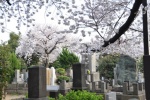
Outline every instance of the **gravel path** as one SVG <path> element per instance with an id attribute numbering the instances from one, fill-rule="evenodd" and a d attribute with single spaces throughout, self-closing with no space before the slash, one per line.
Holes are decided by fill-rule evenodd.
<path id="1" fill-rule="evenodd" d="M 24 98 L 26 96 L 24 95 L 13 95 L 7 94 L 5 99 L 2 100 L 8 100 L 20 98 Z"/>

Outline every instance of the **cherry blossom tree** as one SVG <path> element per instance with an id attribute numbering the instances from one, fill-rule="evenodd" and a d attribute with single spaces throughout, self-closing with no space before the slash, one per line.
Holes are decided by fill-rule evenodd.
<path id="1" fill-rule="evenodd" d="M 37 26 L 29 33 L 28 33 L 26 37 L 22 37 L 19 42 L 19 45 L 16 50 L 16 54 L 17 54 L 21 57 L 23 56 L 30 61 L 33 53 L 36 54 L 45 65 L 47 68 L 50 62 L 51 63 L 56 60 L 57 57 L 61 51 L 62 47 L 68 47 L 69 49 L 74 51 L 77 50 L 77 47 L 79 43 L 79 39 L 75 38 L 75 36 L 73 36 L 73 37 L 67 34 L 65 34 L 59 33 L 58 29 L 56 28 L 52 28 L 49 26 Z"/>
<path id="2" fill-rule="evenodd" d="M 73 4 L 77 6 L 69 7 L 72 9 L 67 10 L 68 17 L 62 17 L 65 19 L 62 23 L 66 25 L 71 26 L 69 28 L 72 32 L 77 33 L 81 32 L 83 37 L 86 37 L 86 35 L 91 35 L 91 36 L 95 35 L 95 37 L 96 41 L 93 42 L 91 41 L 92 44 L 97 42 L 98 43 L 96 47 L 106 47 L 108 48 L 103 48 L 104 50 L 100 52 L 102 53 L 103 51 L 106 52 L 117 52 L 124 53 L 130 55 L 134 57 L 138 57 L 139 55 L 143 54 L 143 49 L 142 42 L 143 44 L 142 28 L 142 0 L 141 1 L 137 0 L 123 0 L 119 1 L 115 0 L 100 0 L 102 1 L 96 0 L 84 0 L 81 5 L 75 3 Z M 109 46 L 110 43 L 114 43 L 114 44 Z M 146 6 L 144 9 L 147 10 Z"/>
<path id="3" fill-rule="evenodd" d="M 141 47 L 142 38 L 141 31 L 141 17 L 136 17 L 141 15 L 141 12 L 137 13 L 142 3 L 142 0 L 84 0 L 79 3 L 75 0 L 40 0 L 42 1 L 36 0 L 28 1 L 26 0 L 22 1 L 18 0 L 14 0 L 10 1 L 10 6 L 8 2 L 3 1 L 1 6 L 2 8 L 1 12 L 2 14 L 1 16 L 3 20 L 5 17 L 5 21 L 9 21 L 11 17 L 13 17 L 17 18 L 18 26 L 17 25 L 18 30 L 19 28 L 22 24 L 28 26 L 26 27 L 34 26 L 34 20 L 36 20 L 32 17 L 43 7 L 47 8 L 46 9 L 45 12 L 45 16 L 50 18 L 52 20 L 58 20 L 58 24 L 62 24 L 68 26 L 69 26 L 68 30 L 64 30 L 64 32 L 69 33 L 81 33 L 83 37 L 86 37 L 86 35 L 95 36 L 95 38 L 99 44 L 96 44 L 104 47 L 105 47 L 112 43 L 114 43 L 118 38 L 118 42 L 115 43 L 114 46 L 110 46 L 106 51 L 110 51 L 109 48 L 116 47 L 120 48 L 125 46 L 122 46 L 128 44 L 128 46 L 132 48 L 137 49 L 131 46 Z M 5 23 L 2 22 L 1 25 L 5 27 Z M 130 42 L 133 45 L 129 46 Z M 55 10 L 51 10 L 54 9 L 55 7 Z M 141 43 L 139 44 L 136 43 Z"/>

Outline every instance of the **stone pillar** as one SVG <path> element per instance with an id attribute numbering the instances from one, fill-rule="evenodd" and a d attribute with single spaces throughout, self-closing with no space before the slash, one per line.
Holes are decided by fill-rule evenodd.
<path id="1" fill-rule="evenodd" d="M 138 95 L 139 88 L 138 83 L 133 83 L 133 95 Z"/>
<path id="2" fill-rule="evenodd" d="M 50 68 L 46 68 L 46 85 L 50 85 L 51 73 L 51 69 Z"/>
<path id="3" fill-rule="evenodd" d="M 92 91 L 95 92 L 96 88 L 96 82 L 92 82 Z"/>
<path id="4" fill-rule="evenodd" d="M 116 100 L 117 99 L 116 96 L 116 92 L 108 92 L 110 93 L 106 93 L 106 99 L 104 100 Z"/>
<path id="5" fill-rule="evenodd" d="M 107 92 L 106 87 L 106 83 L 102 81 L 101 82 L 100 86 L 101 88 L 101 92 L 103 93 Z"/>
<path id="6" fill-rule="evenodd" d="M 66 85 L 66 81 L 64 80 L 60 83 L 60 87 L 59 92 L 63 95 L 65 95 L 68 91 Z"/>
<path id="7" fill-rule="evenodd" d="M 139 83 L 139 90 L 142 91 L 144 90 L 144 87 L 143 83 Z"/>
<path id="8" fill-rule="evenodd" d="M 27 100 L 48 100 L 46 93 L 46 68 L 44 67 L 34 66 L 30 68 L 29 69 L 28 87 L 28 99 L 24 99 Z"/>
<path id="9" fill-rule="evenodd" d="M 87 89 L 86 85 L 85 76 L 85 64 L 77 63 L 78 64 L 74 64 L 73 67 L 73 90 L 82 90 Z"/>
<path id="10" fill-rule="evenodd" d="M 91 75 L 91 82 L 96 82 L 100 81 L 99 74 L 99 72 L 93 72 Z"/>
<path id="11" fill-rule="evenodd" d="M 21 81 L 20 78 L 21 80 L 20 75 L 20 70 L 16 69 L 18 70 L 15 70 L 15 74 L 16 82 L 17 83 Z"/>
<path id="12" fill-rule="evenodd" d="M 123 84 L 123 94 L 127 94 L 128 92 L 128 84 L 129 83 L 125 82 Z"/>

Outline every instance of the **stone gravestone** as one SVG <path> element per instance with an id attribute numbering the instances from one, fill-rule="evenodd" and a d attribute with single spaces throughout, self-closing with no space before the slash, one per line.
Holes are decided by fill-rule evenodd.
<path id="1" fill-rule="evenodd" d="M 25 72 L 24 75 L 24 79 L 26 83 L 28 79 L 28 72 Z"/>
<path id="2" fill-rule="evenodd" d="M 51 84 L 49 85 L 57 85 L 55 84 L 56 82 L 56 75 L 55 68 L 53 67 L 51 67 L 51 81 L 50 79 Z"/>
<path id="3" fill-rule="evenodd" d="M 115 84 L 113 85 L 118 85 L 117 80 L 119 72 L 118 71 L 118 64 L 116 64 L 116 67 L 114 69 L 114 82 Z"/>
<path id="4" fill-rule="evenodd" d="M 82 59 L 81 63 L 85 64 L 85 60 L 86 62 L 87 60 L 88 64 L 87 66 L 91 73 L 94 72 L 96 72 L 96 63 L 97 65 L 96 60 L 96 53 L 90 54 L 84 54 L 86 53 L 82 54 Z"/>
<path id="5" fill-rule="evenodd" d="M 92 87 L 92 91 L 94 91 L 98 90 L 98 84 L 100 80 L 100 79 L 99 75 L 100 77 L 99 72 L 93 72 L 91 75 L 91 79 Z"/>
<path id="6" fill-rule="evenodd" d="M 73 72 L 72 68 L 68 68 L 70 69 L 67 69 L 67 76 L 70 77 L 70 78 L 72 82 L 73 76 Z"/>
<path id="7" fill-rule="evenodd" d="M 28 87 L 28 99 L 24 99 L 27 100 L 48 100 L 46 93 L 46 68 L 44 67 L 34 66 L 30 68 L 29 69 Z"/>
<path id="8" fill-rule="evenodd" d="M 15 70 L 15 78 L 13 80 L 12 84 L 17 84 L 18 83 L 19 84 L 24 83 L 24 78 L 23 74 L 20 74 L 20 70 Z"/>
<path id="9" fill-rule="evenodd" d="M 137 81 L 137 72 L 135 71 L 137 71 L 136 67 L 136 63 L 135 59 L 132 58 L 126 55 L 120 55 L 119 61 L 118 62 L 116 66 L 117 70 L 116 68 L 117 81 L 115 78 L 115 82 L 116 80 L 118 85 L 122 85 L 124 81 L 129 81 L 131 83 L 135 83 L 133 82 Z"/>
<path id="10" fill-rule="evenodd" d="M 82 90 L 87 89 L 86 85 L 85 74 L 85 64 L 77 63 L 78 64 L 74 64 L 73 67 L 73 90 Z"/>
<path id="11" fill-rule="evenodd" d="M 144 78 L 143 73 L 139 72 L 138 75 L 138 82 L 140 83 L 144 83 Z"/>
<path id="12" fill-rule="evenodd" d="M 110 93 L 106 93 L 106 99 L 104 100 L 116 100 L 116 92 L 108 92 Z"/>
<path id="13" fill-rule="evenodd" d="M 51 73 L 51 69 L 50 68 L 46 68 L 46 85 L 50 85 Z"/>

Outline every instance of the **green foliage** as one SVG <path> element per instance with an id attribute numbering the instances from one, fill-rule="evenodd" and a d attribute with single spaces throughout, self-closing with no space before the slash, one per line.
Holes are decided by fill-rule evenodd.
<path id="1" fill-rule="evenodd" d="M 60 75 L 65 75 L 65 69 L 61 68 L 57 68 L 56 70 L 56 74 L 57 73 Z"/>
<path id="2" fill-rule="evenodd" d="M 58 75 L 56 82 L 58 84 L 62 82 L 60 81 L 66 80 L 66 82 L 69 82 L 70 78 L 68 76 L 60 75 L 59 77 Z"/>
<path id="3" fill-rule="evenodd" d="M 52 63 L 51 67 L 52 66 L 56 68 L 62 68 L 62 67 L 58 60 L 56 60 Z"/>
<path id="4" fill-rule="evenodd" d="M 113 70 L 115 66 L 116 68 L 116 64 L 119 60 L 119 56 L 121 55 L 117 54 L 112 54 L 114 55 L 111 54 L 107 55 L 101 56 L 99 60 L 99 64 L 98 69 L 101 75 L 102 76 L 109 79 L 109 78 L 113 79 L 114 77 L 114 75 Z"/>
<path id="5" fill-rule="evenodd" d="M 18 47 L 18 42 L 20 35 L 20 32 L 19 34 L 19 35 L 18 35 L 13 32 L 11 32 L 10 35 L 10 39 L 8 40 L 8 44 L 10 48 L 11 53 L 12 52 L 15 52 L 17 45 Z"/>
<path id="6" fill-rule="evenodd" d="M 9 58 L 10 64 L 13 70 L 15 71 L 17 69 L 21 69 L 21 60 L 18 58 L 17 57 L 15 54 L 16 53 L 10 53 L 10 57 Z"/>
<path id="7" fill-rule="evenodd" d="M 124 55 L 122 54 L 119 59 L 118 63 L 116 63 L 120 66 L 124 66 L 125 68 L 123 69 L 136 69 L 136 63 L 135 59 L 127 55 Z"/>
<path id="8" fill-rule="evenodd" d="M 119 85 L 123 84 L 124 81 L 129 81 L 133 82 L 136 81 L 136 63 L 135 59 L 130 57 L 131 56 L 125 55 L 122 54 L 119 59 L 118 64 L 117 62 L 118 68 L 117 69 L 118 71 L 117 76 L 118 80 L 117 81 Z"/>
<path id="9" fill-rule="evenodd" d="M 143 57 L 141 57 L 137 62 L 138 70 L 141 72 L 143 72 Z"/>
<path id="10" fill-rule="evenodd" d="M 57 100 L 54 98 L 48 97 L 48 100 Z"/>
<path id="11" fill-rule="evenodd" d="M 95 93 L 88 92 L 84 90 L 82 91 L 71 91 L 69 92 L 64 96 L 60 94 L 59 95 L 58 99 L 56 100 L 104 100 L 103 96 L 102 95 L 98 95 Z"/>
<path id="12" fill-rule="evenodd" d="M 62 53 L 58 56 L 57 60 L 54 64 L 53 66 L 56 68 L 59 68 L 57 67 L 60 66 L 62 68 L 67 69 L 71 67 L 72 67 L 73 64 L 79 62 L 79 58 L 73 53 L 68 50 L 67 48 L 63 48 Z M 55 65 L 59 65 L 57 66 Z"/>
<path id="13" fill-rule="evenodd" d="M 9 82 L 12 72 L 12 70 L 10 68 L 10 63 L 8 57 L 9 59 L 9 50 L 8 46 L 4 45 L 0 45 L 0 100 L 2 100 L 2 95 L 4 95 L 3 92 L 5 88 L 6 87 L 8 82 Z"/>

